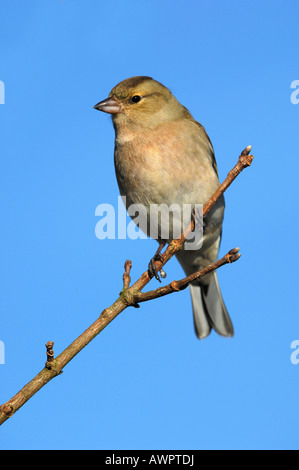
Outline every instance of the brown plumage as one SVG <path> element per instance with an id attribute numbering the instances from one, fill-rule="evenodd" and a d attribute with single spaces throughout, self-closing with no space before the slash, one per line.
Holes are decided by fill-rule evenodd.
<path id="1" fill-rule="evenodd" d="M 121 82 L 112 89 L 107 99 L 97 104 L 95 108 L 112 114 L 115 131 L 115 170 L 121 195 L 126 197 L 127 207 L 133 204 L 142 204 L 147 210 L 147 223 L 142 227 L 149 235 L 149 217 L 151 204 L 177 204 L 181 207 L 185 204 L 204 204 L 219 186 L 217 167 L 212 144 L 203 126 L 196 121 L 185 107 L 181 105 L 167 87 L 149 77 L 131 77 Z M 193 307 L 195 331 L 199 338 L 204 338 L 209 334 L 212 327 L 222 336 L 233 336 L 233 327 L 221 296 L 216 273 L 203 278 L 200 282 L 196 281 L 190 287 Z M 209 213 L 205 221 L 203 245 L 199 250 L 182 250 L 176 255 L 187 276 L 216 260 L 218 255 L 224 209 L 224 201 L 222 197 Z M 166 221 L 162 214 L 159 227 L 158 242 Z M 181 232 L 183 228 L 183 220 L 175 219 Z M 172 231 L 167 241 L 171 241 Z"/>

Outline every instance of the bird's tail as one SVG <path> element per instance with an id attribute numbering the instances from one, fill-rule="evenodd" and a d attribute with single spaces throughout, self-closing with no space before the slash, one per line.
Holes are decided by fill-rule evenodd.
<path id="1" fill-rule="evenodd" d="M 199 339 L 202 339 L 208 336 L 213 327 L 220 336 L 231 337 L 234 335 L 234 331 L 232 323 L 224 303 L 220 290 L 216 270 L 211 277 L 210 281 L 207 285 L 196 283 L 190 284 L 190 288 L 192 301 L 194 322 L 195 332 Z"/>

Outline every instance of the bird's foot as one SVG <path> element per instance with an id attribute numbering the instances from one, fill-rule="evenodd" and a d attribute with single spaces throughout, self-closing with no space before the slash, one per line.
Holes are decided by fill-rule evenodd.
<path id="1" fill-rule="evenodd" d="M 151 277 L 155 277 L 161 284 L 161 280 L 156 267 L 155 262 L 158 261 L 163 261 L 163 257 L 161 253 L 161 251 L 165 245 L 167 241 L 162 241 L 159 246 L 159 247 L 156 252 L 152 259 L 150 261 L 148 267 L 148 272 L 150 276 Z M 161 277 L 163 278 L 167 277 L 165 272 L 161 267 L 160 271 Z"/>
<path id="2" fill-rule="evenodd" d="M 155 262 L 156 261 L 162 261 L 162 256 L 159 252 L 159 254 L 155 254 L 153 258 L 150 261 L 148 266 L 148 270 L 150 277 L 155 277 L 161 284 L 161 280 L 156 267 Z M 162 276 L 162 273 L 161 274 Z"/>

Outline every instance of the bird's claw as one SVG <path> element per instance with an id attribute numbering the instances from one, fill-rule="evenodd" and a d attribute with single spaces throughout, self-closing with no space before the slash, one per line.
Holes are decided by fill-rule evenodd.
<path id="1" fill-rule="evenodd" d="M 163 259 L 162 255 L 160 253 L 156 253 L 149 263 L 148 268 L 149 275 L 152 277 L 155 277 L 161 284 L 161 280 L 156 267 L 155 262 L 156 261 L 162 261 Z"/>

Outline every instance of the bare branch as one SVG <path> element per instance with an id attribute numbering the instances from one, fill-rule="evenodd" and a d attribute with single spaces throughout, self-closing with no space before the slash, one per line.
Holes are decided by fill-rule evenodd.
<path id="1" fill-rule="evenodd" d="M 143 293 L 137 293 L 133 296 L 133 300 L 135 303 L 139 303 L 157 298 L 176 292 L 183 290 L 192 282 L 200 278 L 226 264 L 235 262 L 242 256 L 239 252 L 239 248 L 234 248 L 227 253 L 224 257 L 219 260 L 200 270 L 186 277 L 179 281 L 173 281 L 169 284 L 165 286 L 158 288 L 154 290 Z"/>
<path id="2" fill-rule="evenodd" d="M 203 207 L 203 216 L 206 216 L 217 201 L 236 178 L 246 167 L 250 166 L 254 157 L 249 154 L 251 147 L 250 145 L 244 149 L 239 157 L 237 164 L 234 167 L 228 174 L 226 178 L 209 200 Z M 194 222 L 192 219 L 191 222 L 179 239 L 175 239 L 170 243 L 165 251 L 161 256 L 160 259 L 155 262 L 157 272 L 167 263 L 172 256 L 182 248 L 188 236 L 194 230 Z M 152 276 L 151 277 L 147 270 L 135 283 L 132 287 L 135 291 L 139 291 L 143 289 L 146 284 L 148 283 Z"/>
<path id="3" fill-rule="evenodd" d="M 129 260 L 128 259 L 125 263 L 125 271 L 123 275 L 123 290 L 128 289 L 130 285 L 131 280 L 130 273 L 132 265 L 131 261 Z"/>
<path id="4" fill-rule="evenodd" d="M 50 341 L 48 342 L 47 342 L 45 346 L 46 346 L 47 350 L 47 361 L 45 365 L 45 366 L 47 369 L 51 369 L 54 359 L 54 352 L 52 348 L 53 348 L 54 344 L 54 342 Z"/>
<path id="5" fill-rule="evenodd" d="M 53 349 L 54 342 L 47 342 L 47 359 L 46 366 L 27 384 L 14 396 L 7 402 L 0 407 L 0 425 L 1 425 L 53 378 L 62 373 L 62 369 L 115 318 L 124 310 L 129 306 L 139 307 L 138 302 L 142 302 L 184 289 L 192 281 L 212 271 L 225 264 L 236 261 L 240 256 L 237 248 L 229 252 L 223 258 L 200 271 L 179 281 L 174 281 L 168 285 L 159 289 L 145 293 L 140 292 L 148 283 L 152 276 L 146 271 L 142 274 L 138 280 L 130 287 L 130 279 L 131 262 L 126 260 L 125 267 L 125 272 L 123 276 L 123 288 L 118 299 L 109 307 L 102 312 L 99 318 L 76 339 L 55 359 Z M 204 205 L 203 214 L 205 216 L 242 170 L 251 164 L 253 156 L 248 153 L 252 150 L 250 145 L 243 150 L 235 167 L 228 173 L 227 177 L 207 203 Z M 172 241 L 161 256 L 161 260 L 155 262 L 158 271 L 171 259 L 173 255 L 181 249 L 188 235 L 194 229 L 194 221 L 192 221 L 180 238 Z"/>

